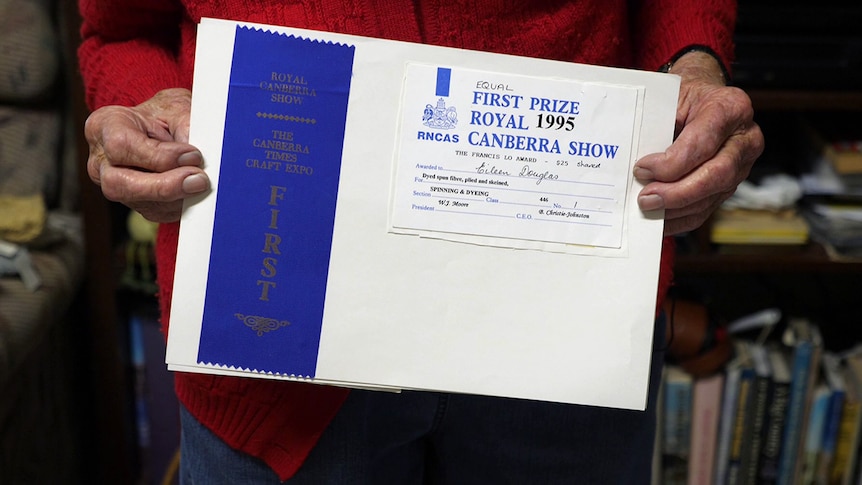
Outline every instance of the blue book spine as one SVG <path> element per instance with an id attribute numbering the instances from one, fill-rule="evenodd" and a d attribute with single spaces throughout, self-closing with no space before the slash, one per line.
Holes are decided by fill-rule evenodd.
<path id="1" fill-rule="evenodd" d="M 802 473 L 802 483 L 815 483 L 818 459 L 822 448 L 822 442 L 827 414 L 829 410 L 830 394 L 827 388 L 824 386 L 817 389 L 812 405 L 805 437 L 804 442 Z"/>
<path id="2" fill-rule="evenodd" d="M 835 456 L 844 406 L 845 396 L 845 391 L 842 389 L 832 389 L 830 395 L 824 426 L 819 460 L 818 461 L 817 480 L 821 483 L 828 483 L 829 471 Z"/>
<path id="3" fill-rule="evenodd" d="M 802 438 L 801 434 L 803 423 L 811 362 L 813 351 L 813 343 L 802 340 L 795 348 L 791 371 L 791 378 L 790 399 L 787 410 L 787 416 L 779 461 L 778 485 L 793 485 L 794 471 L 799 448 Z"/>

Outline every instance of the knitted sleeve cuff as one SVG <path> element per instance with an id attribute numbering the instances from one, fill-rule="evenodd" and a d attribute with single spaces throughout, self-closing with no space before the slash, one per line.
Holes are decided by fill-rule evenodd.
<path id="1" fill-rule="evenodd" d="M 657 70 L 666 63 L 679 57 L 693 47 L 708 49 L 719 60 L 728 75 L 733 57 L 733 32 L 736 21 L 736 2 L 732 0 L 705 0 L 697 2 L 691 2 L 687 0 L 651 0 L 640 3 L 635 14 L 634 31 L 635 53 L 637 65 L 644 70 Z"/>
<path id="2" fill-rule="evenodd" d="M 181 17 L 180 3 L 173 0 L 78 0 L 82 23 L 80 27 L 81 42 L 78 48 L 78 62 L 84 84 L 87 104 L 92 109 L 114 104 L 132 106 L 141 103 L 163 88 L 181 86 L 178 64 L 175 51 L 179 33 L 178 27 Z"/>
<path id="3" fill-rule="evenodd" d="M 78 51 L 81 71 L 85 87 L 85 96 L 88 106 L 93 110 L 103 106 L 115 104 L 129 106 L 134 106 L 148 99 L 161 89 L 169 87 L 181 87 L 176 60 L 165 50 L 143 41 L 105 42 L 98 38 L 85 39 Z"/>

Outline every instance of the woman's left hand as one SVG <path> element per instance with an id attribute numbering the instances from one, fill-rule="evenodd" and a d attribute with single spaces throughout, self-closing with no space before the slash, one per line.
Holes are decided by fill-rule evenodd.
<path id="1" fill-rule="evenodd" d="M 701 52 L 690 52 L 674 62 L 671 72 L 682 76 L 676 119 L 676 139 L 665 152 L 647 155 L 635 163 L 634 176 L 645 184 L 638 197 L 638 204 L 643 211 L 665 209 L 665 235 L 672 235 L 692 230 L 702 225 L 721 204 L 735 192 L 737 186 L 746 179 L 755 161 L 763 153 L 764 145 L 763 133 L 753 119 L 753 108 L 749 96 L 738 88 L 726 86 L 720 65 L 711 55 Z"/>

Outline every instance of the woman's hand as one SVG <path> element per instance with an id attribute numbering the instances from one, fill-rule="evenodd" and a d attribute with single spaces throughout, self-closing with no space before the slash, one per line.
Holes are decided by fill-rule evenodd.
<path id="1" fill-rule="evenodd" d="M 739 183 L 746 179 L 755 161 L 763 152 L 764 142 L 761 130 L 753 120 L 753 110 L 750 98 L 740 89 L 726 86 L 720 66 L 711 55 L 700 52 L 690 52 L 674 63 L 671 72 L 682 76 L 676 124 L 677 138 L 665 152 L 647 155 L 635 163 L 634 176 L 646 184 L 639 194 L 638 203 L 642 210 L 665 209 L 665 235 L 672 235 L 698 228 L 728 198 L 734 193 Z"/>
<path id="2" fill-rule="evenodd" d="M 184 198 L 206 191 L 209 187 L 209 180 L 202 170 L 202 157 L 200 152 L 188 142 L 191 95 L 187 89 L 165 89 L 136 107 L 107 106 L 94 111 L 85 122 L 85 136 L 89 144 L 88 173 L 93 182 L 100 186 L 105 198 L 124 204 L 153 222 L 170 222 L 179 220 Z"/>

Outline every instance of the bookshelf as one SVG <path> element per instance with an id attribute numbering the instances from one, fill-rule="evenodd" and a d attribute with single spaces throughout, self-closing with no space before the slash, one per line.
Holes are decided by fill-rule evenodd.
<path id="1" fill-rule="evenodd" d="M 751 89 L 740 86 L 750 95 L 755 109 L 755 118 L 762 128 L 766 141 L 766 150 L 752 170 L 752 179 L 768 173 L 784 172 L 796 176 L 807 169 L 811 161 L 811 147 L 807 145 L 801 132 L 803 123 L 814 122 L 818 125 L 862 138 L 862 125 L 855 121 L 862 112 L 862 91 Z M 822 273 L 862 273 L 862 259 L 835 258 L 820 244 L 810 242 L 800 247 L 717 246 L 709 242 L 709 221 L 704 226 L 679 239 L 676 272 L 682 274 L 699 274 L 735 272 L 766 271 L 781 273 L 815 272 Z"/>
<path id="2" fill-rule="evenodd" d="M 677 238 L 678 247 L 675 268 L 675 293 L 704 302 L 714 318 L 723 323 L 769 308 L 780 308 L 784 319 L 773 329 L 768 344 L 781 347 L 781 334 L 797 319 L 807 320 L 816 326 L 822 339 L 822 352 L 845 353 L 862 343 L 862 329 L 858 322 L 862 309 L 862 258 L 839 257 L 831 250 L 813 241 L 799 246 L 717 245 L 710 241 L 710 221 L 702 227 Z M 766 141 L 766 150 L 751 172 L 751 181 L 758 182 L 763 176 L 780 173 L 796 176 L 809 172 L 816 152 L 804 130 L 812 126 L 837 138 L 862 139 L 862 85 L 850 89 L 839 74 L 834 76 L 822 75 L 817 78 L 801 75 L 810 85 L 789 86 L 795 81 L 785 77 L 786 84 L 761 82 L 750 86 L 738 85 L 750 95 L 755 111 L 755 119 L 762 128 Z M 816 392 L 810 391 L 806 398 L 811 409 L 816 409 Z M 847 62 L 848 75 L 860 72 L 858 63 Z M 847 45 L 858 45 L 860 37 L 854 33 Z M 848 474 L 858 478 L 862 472 L 858 465 Z M 805 426 L 814 426 L 815 421 L 805 414 Z M 729 364 L 719 375 L 727 377 L 733 364 Z M 857 444 L 850 452 L 855 456 L 862 454 Z M 750 334 L 733 340 L 752 339 L 757 335 Z M 819 454 L 817 463 L 831 463 Z M 862 15 L 862 8 L 855 6 L 854 15 Z M 839 39 L 841 32 L 836 30 L 830 39 Z M 765 2 L 755 2 L 748 5 L 749 10 Z M 789 1 L 783 8 L 794 8 L 797 4 Z M 759 66 L 748 64 L 756 73 Z M 818 371 L 821 386 L 825 379 Z M 800 454 L 808 460 L 813 459 L 811 455 Z M 751 32 L 758 29 L 748 23 Z M 812 439 L 806 435 L 800 442 Z"/>
<path id="3" fill-rule="evenodd" d="M 677 239 L 677 257 L 675 267 L 675 282 L 678 287 L 703 299 L 719 318 L 728 321 L 768 307 L 779 307 L 786 316 L 810 318 L 821 326 L 826 348 L 844 350 L 862 341 L 862 331 L 856 321 L 861 312 L 859 282 L 862 275 L 862 259 L 838 258 L 823 246 L 813 241 L 800 246 L 717 245 L 710 242 L 710 227 L 708 221 L 704 226 Z M 862 91 L 830 90 L 748 89 L 740 85 L 751 96 L 755 109 L 755 119 L 761 125 L 766 141 L 766 150 L 752 171 L 752 179 L 771 173 L 782 172 L 797 176 L 809 169 L 812 155 L 811 149 L 801 131 L 801 124 L 814 121 L 820 126 L 828 126 L 862 138 L 862 125 L 857 120 L 862 111 Z"/>
<path id="4" fill-rule="evenodd" d="M 862 272 L 862 260 L 853 259 L 839 260 L 833 259 L 822 245 L 810 242 L 800 247 L 791 249 L 781 248 L 755 248 L 751 247 L 741 248 L 731 253 L 722 253 L 720 249 L 708 249 L 695 252 L 687 251 L 677 255 L 675 270 L 679 274 L 739 273 L 768 271 L 778 273 L 858 273 Z"/>

